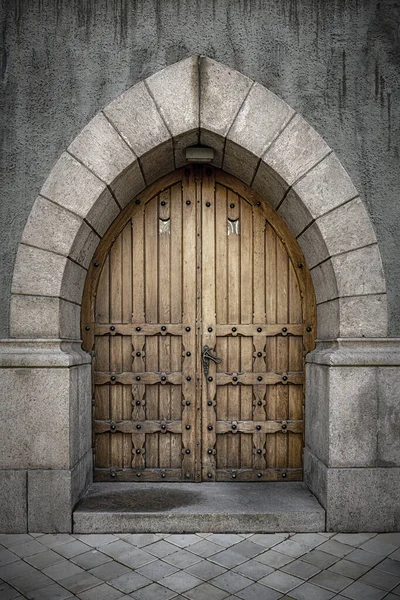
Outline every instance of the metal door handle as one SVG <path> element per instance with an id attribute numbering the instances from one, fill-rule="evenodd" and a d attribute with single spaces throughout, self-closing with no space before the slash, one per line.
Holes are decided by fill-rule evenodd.
<path id="1" fill-rule="evenodd" d="M 222 358 L 220 358 L 215 354 L 213 354 L 214 350 L 207 345 L 206 344 L 203 348 L 202 358 L 203 360 L 203 365 L 204 373 L 207 377 L 209 371 L 209 367 L 210 361 L 211 360 L 218 364 L 222 362 Z"/>

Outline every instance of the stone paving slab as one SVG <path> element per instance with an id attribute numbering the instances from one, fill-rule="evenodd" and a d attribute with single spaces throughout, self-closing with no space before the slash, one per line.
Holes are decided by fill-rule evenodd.
<path id="1" fill-rule="evenodd" d="M 305 600 L 400 600 L 400 534 L 372 534 L 296 533 L 292 532 L 275 534 L 230 533 L 226 534 L 165 534 L 82 534 L 78 535 L 56 534 L 21 534 L 0 536 L 0 600 L 68 600 L 73 597 L 82 600 L 177 600 L 181 598 L 187 600 Z"/>

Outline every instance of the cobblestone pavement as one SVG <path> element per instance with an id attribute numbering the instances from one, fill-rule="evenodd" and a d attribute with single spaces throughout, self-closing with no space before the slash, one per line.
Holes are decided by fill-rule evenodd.
<path id="1" fill-rule="evenodd" d="M 279 598 L 291 598 L 297 600 L 328 600 L 332 598 L 360 600 L 400 599 L 400 533 L 375 534 L 367 533 L 345 534 L 202 534 L 179 535 L 164 534 L 82 535 L 54 534 L 36 534 L 0 535 L 0 600 L 14 600 L 25 598 L 36 600 L 63 600 L 69 598 L 79 598 L 83 600 L 113 600 L 131 598 L 139 600 L 164 600 L 184 598 L 188 600 L 222 600 L 226 599 L 257 600 L 275 600 Z"/>

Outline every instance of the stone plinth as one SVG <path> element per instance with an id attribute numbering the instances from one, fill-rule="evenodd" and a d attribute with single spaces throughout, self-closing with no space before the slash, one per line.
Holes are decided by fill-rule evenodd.
<path id="1" fill-rule="evenodd" d="M 0 340 L 0 375 L 2 383 L 0 390 L 0 438 L 2 442 L 2 451 L 0 455 L 0 530 L 12 532 L 37 531 L 71 531 L 71 511 L 91 480 L 91 357 L 81 350 L 80 343 L 50 340 Z"/>

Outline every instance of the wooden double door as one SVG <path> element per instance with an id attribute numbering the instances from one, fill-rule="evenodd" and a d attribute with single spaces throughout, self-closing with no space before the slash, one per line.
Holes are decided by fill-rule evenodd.
<path id="1" fill-rule="evenodd" d="M 172 173 L 146 190 L 121 213 L 101 242 L 90 267 L 85 289 L 82 323 L 84 346 L 93 353 L 93 431 L 96 481 L 244 481 L 301 480 L 302 473 L 304 374 L 303 355 L 313 347 L 315 324 L 315 302 L 310 276 L 300 249 L 285 223 L 255 192 L 230 175 L 209 166 L 189 166 Z"/>

